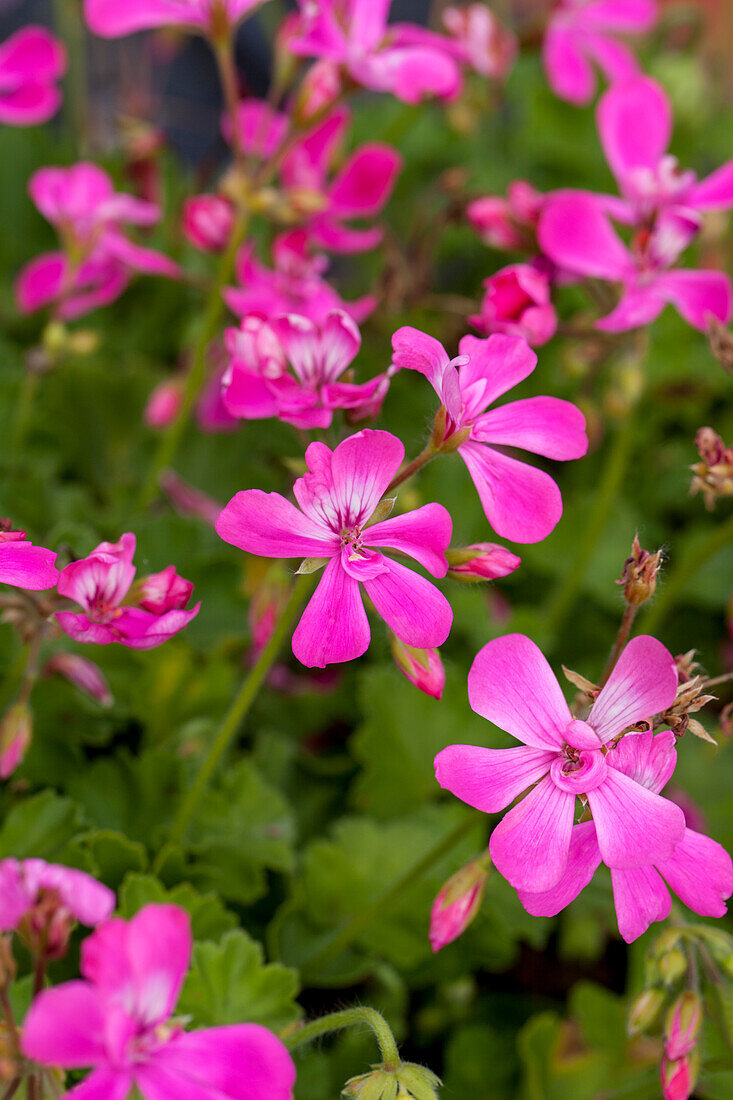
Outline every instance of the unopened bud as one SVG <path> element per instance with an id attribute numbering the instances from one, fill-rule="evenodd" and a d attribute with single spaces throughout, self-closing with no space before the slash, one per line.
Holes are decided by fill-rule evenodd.
<path id="1" fill-rule="evenodd" d="M 653 596 L 656 588 L 657 578 L 661 560 L 662 551 L 651 553 L 641 548 L 637 534 L 635 534 L 630 557 L 626 560 L 621 578 L 614 583 L 623 586 L 625 600 L 630 606 L 637 607 L 643 604 Z"/>
<path id="2" fill-rule="evenodd" d="M 688 1100 L 694 1089 L 698 1077 L 700 1061 L 699 1053 L 697 1049 L 675 1061 L 663 1057 L 660 1069 L 660 1078 L 664 1100 Z"/>
<path id="3" fill-rule="evenodd" d="M 414 686 L 435 699 L 441 699 L 445 683 L 445 674 L 438 648 L 421 649 L 410 646 L 391 633 L 390 642 L 393 655 L 398 668 Z"/>
<path id="4" fill-rule="evenodd" d="M 51 657 L 45 664 L 41 674 L 46 677 L 56 674 L 60 675 L 105 707 L 112 706 L 113 698 L 106 680 L 98 666 L 92 661 L 79 655 L 66 653 L 58 653 Z"/>
<path id="5" fill-rule="evenodd" d="M 221 252 L 228 246 L 235 220 L 235 211 L 232 202 L 227 198 L 218 194 L 202 194 L 188 198 L 183 207 L 181 228 L 186 237 L 195 247 L 207 252 Z"/>
<path id="6" fill-rule="evenodd" d="M 7 709 L 0 723 L 0 779 L 7 779 L 15 770 L 21 762 L 32 739 L 32 715 L 29 707 L 24 703 L 17 703 Z"/>
<path id="7" fill-rule="evenodd" d="M 658 962 L 660 974 L 665 985 L 671 986 L 681 978 L 686 971 L 687 967 L 687 959 L 683 951 L 678 948 L 676 948 L 665 953 L 659 958 Z"/>
<path id="8" fill-rule="evenodd" d="M 665 1024 L 665 1053 L 668 1060 L 674 1061 L 689 1053 L 696 1044 L 702 1023 L 703 1007 L 700 996 L 692 991 L 685 991 L 676 1000 L 670 1009 Z"/>
<path id="9" fill-rule="evenodd" d="M 521 559 L 504 547 L 491 543 L 479 543 L 460 548 L 450 549 L 445 553 L 449 564 L 448 577 L 464 582 L 494 579 L 507 576 L 519 567 Z"/>
<path id="10" fill-rule="evenodd" d="M 309 122 L 323 115 L 339 95 L 342 89 L 341 68 L 332 61 L 324 59 L 313 64 L 305 74 L 296 98 L 294 116 L 296 121 Z"/>
<path id="11" fill-rule="evenodd" d="M 161 615 L 170 610 L 185 608 L 194 588 L 193 583 L 178 575 L 174 566 L 169 566 L 158 573 L 141 578 L 134 586 L 134 598 L 137 606 L 154 614 Z"/>
<path id="12" fill-rule="evenodd" d="M 695 442 L 701 461 L 691 466 L 694 475 L 691 486 L 691 493 L 702 492 L 707 510 L 712 510 L 718 497 L 733 495 L 733 447 L 726 447 L 721 437 L 710 427 L 703 427 L 696 433 Z"/>
<path id="13" fill-rule="evenodd" d="M 628 1034 L 632 1036 L 650 1029 L 657 1018 L 666 998 L 664 991 L 658 988 L 653 988 L 645 990 L 636 997 L 632 1003 L 628 1014 L 627 1027 Z"/>
<path id="14" fill-rule="evenodd" d="M 437 1100 L 442 1081 L 428 1069 L 413 1063 L 401 1063 L 396 1066 L 374 1065 L 369 1073 L 353 1078 L 346 1083 L 341 1096 L 356 1098 L 362 1100 Z"/>
<path id="15" fill-rule="evenodd" d="M 431 909 L 429 937 L 432 949 L 435 953 L 460 936 L 473 921 L 480 908 L 491 864 L 488 852 L 478 858 L 469 862 L 447 881 L 435 899 Z"/>
<path id="16" fill-rule="evenodd" d="M 215 523 L 223 508 L 222 504 L 213 498 L 189 485 L 172 471 L 165 471 L 160 478 L 160 483 L 163 490 L 180 516 L 199 518 L 212 527 Z"/>
<path id="17" fill-rule="evenodd" d="M 144 422 L 151 428 L 160 429 L 167 427 L 176 417 L 180 409 L 183 396 L 183 388 L 180 380 L 166 380 L 158 385 L 151 393 L 146 404 L 143 415 Z"/>

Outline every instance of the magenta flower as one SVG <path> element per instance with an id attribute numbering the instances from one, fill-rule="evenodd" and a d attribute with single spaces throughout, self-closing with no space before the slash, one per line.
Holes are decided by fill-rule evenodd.
<path id="1" fill-rule="evenodd" d="M 391 0 L 311 0 L 299 0 L 301 31 L 288 38 L 288 49 L 295 54 L 320 58 L 340 64 L 356 83 L 377 91 L 390 92 L 405 102 L 416 103 L 430 94 L 446 99 L 454 96 L 460 88 L 461 76 L 459 67 L 451 54 L 451 46 L 437 36 L 410 25 L 389 27 L 387 22 Z"/>
<path id="2" fill-rule="evenodd" d="M 585 722 L 574 718 L 546 659 L 530 639 L 517 633 L 490 641 L 477 655 L 468 677 L 469 701 L 473 710 L 524 743 L 522 747 L 498 750 L 453 744 L 438 754 L 435 761 L 437 782 L 467 803 L 487 813 L 499 812 L 530 788 L 528 795 L 505 815 L 491 836 L 490 851 L 495 866 L 521 894 L 548 891 L 563 879 L 570 857 L 576 799 L 581 794 L 591 810 L 601 857 L 610 867 L 624 870 L 671 858 L 685 831 L 684 814 L 680 808 L 611 765 L 607 745 L 624 731 L 670 706 L 676 696 L 677 674 L 674 659 L 657 640 L 642 635 L 629 642 Z"/>
<path id="3" fill-rule="evenodd" d="M 549 202 L 541 215 L 538 234 L 542 249 L 556 264 L 579 275 L 621 283 L 621 299 L 613 311 L 595 324 L 600 331 L 619 332 L 652 323 L 670 302 L 691 326 L 705 331 L 711 316 L 726 324 L 731 315 L 733 302 L 730 280 L 720 271 L 670 269 L 697 233 L 700 216 L 692 209 L 675 206 L 663 210 L 657 217 L 651 230 L 640 229 L 629 248 L 618 236 L 606 212 L 591 195 L 566 193 Z"/>
<path id="4" fill-rule="evenodd" d="M 50 119 L 60 108 L 62 96 L 57 84 L 66 71 L 66 54 L 62 43 L 42 26 L 24 26 L 0 44 L 0 123 L 23 126 L 40 124 Z"/>
<path id="5" fill-rule="evenodd" d="M 443 22 L 446 29 L 454 39 L 458 50 L 458 57 L 482 76 L 499 80 L 505 80 L 518 54 L 518 43 L 515 35 L 500 24 L 493 12 L 483 3 L 475 2 L 461 7 L 448 6 L 443 13 Z"/>
<path id="6" fill-rule="evenodd" d="M 231 201 L 219 194 L 201 194 L 187 198 L 184 202 L 181 227 L 185 236 L 195 247 L 208 252 L 223 252 L 229 241 L 234 226 L 235 214 Z"/>
<path id="7" fill-rule="evenodd" d="M 263 100 L 255 98 L 244 98 L 238 103 L 236 118 L 237 124 L 236 133 L 241 150 L 249 157 L 255 157 L 261 160 L 269 160 L 281 149 L 287 136 L 290 124 L 288 115 L 275 109 Z M 227 112 L 222 116 L 221 123 L 222 134 L 229 144 L 233 144 L 234 128 L 231 115 Z"/>
<path id="8" fill-rule="evenodd" d="M 355 324 L 343 310 L 333 310 L 321 325 L 295 313 L 276 318 L 268 325 L 254 316 L 245 318 L 239 330 L 234 329 L 227 332 L 227 345 L 232 357 L 223 381 L 223 399 L 225 407 L 232 415 L 252 419 L 275 416 L 302 429 L 330 426 L 335 408 L 350 409 L 355 416 L 362 409 L 371 407 L 377 396 L 383 401 L 389 382 L 384 372 L 363 385 L 339 380 L 354 359 L 361 345 L 361 336 Z"/>
<path id="9" fill-rule="evenodd" d="M 633 53 L 615 37 L 620 34 L 642 34 L 650 30 L 656 21 L 657 11 L 655 0 L 561 0 L 549 21 L 543 45 L 543 63 L 550 87 L 557 96 L 576 105 L 584 105 L 591 102 L 597 85 L 592 63 L 599 67 L 610 83 L 631 78 L 638 73 L 638 65 Z"/>
<path id="10" fill-rule="evenodd" d="M 74 600 L 83 608 L 83 612 L 60 611 L 56 613 L 57 622 L 69 636 L 79 642 L 101 644 L 119 643 L 135 649 L 148 649 L 158 646 L 180 631 L 198 614 L 200 602 L 189 610 L 183 610 L 194 586 L 177 576 L 172 565 L 161 573 L 144 578 L 130 591 L 136 570 L 132 563 L 136 542 L 135 535 L 128 533 L 117 543 L 102 542 L 88 557 L 72 563 L 62 571 L 58 584 L 58 594 Z"/>
<path id="11" fill-rule="evenodd" d="M 125 0 L 124 4 L 118 0 L 84 0 L 84 15 L 91 31 L 99 36 L 111 38 L 123 36 L 142 30 L 165 26 L 175 26 L 216 38 L 228 33 L 241 20 L 262 4 L 265 0 Z"/>
<path id="12" fill-rule="evenodd" d="M 305 316 L 321 324 L 332 310 L 344 310 L 359 324 L 371 313 L 377 301 L 371 295 L 347 304 L 322 276 L 329 263 L 324 255 L 311 255 L 307 230 L 299 229 L 282 235 L 275 240 L 273 247 L 274 268 L 267 268 L 255 258 L 252 246 L 246 244 L 238 254 L 236 266 L 237 287 L 226 288 L 223 292 L 224 300 L 231 310 L 241 318 L 254 313 L 266 319 L 290 313 Z"/>
<path id="13" fill-rule="evenodd" d="M 495 249 L 532 251 L 536 248 L 535 238 L 537 223 L 547 197 L 526 181 L 516 180 L 508 185 L 506 198 L 493 195 L 481 197 L 469 203 L 466 210 L 468 221 L 484 243 Z"/>
<path id="14" fill-rule="evenodd" d="M 485 341 L 469 335 L 460 340 L 458 358 L 451 360 L 439 341 L 413 328 L 403 327 L 393 335 L 394 365 L 419 371 L 427 377 L 447 411 L 445 442 L 462 432 L 464 437 L 457 449 L 468 468 L 489 522 L 500 536 L 522 543 L 541 541 L 555 527 L 562 513 L 562 500 L 556 483 L 543 471 L 514 459 L 492 445 L 520 447 L 552 459 L 567 460 L 584 456 L 588 445 L 583 414 L 569 402 L 551 397 L 526 398 L 486 411 L 494 400 L 530 375 L 538 360 L 524 339 L 515 336 L 493 335 Z"/>
<path id="15" fill-rule="evenodd" d="M 733 159 L 699 182 L 694 171 L 680 169 L 676 158 L 667 153 L 672 131 L 672 108 L 668 97 L 662 86 L 644 75 L 635 79 L 612 86 L 599 100 L 597 111 L 598 131 L 607 160 L 617 180 L 620 192 L 629 205 L 629 220 L 638 223 L 646 221 L 657 212 L 667 207 L 681 207 L 700 212 L 733 208 Z"/>
<path id="16" fill-rule="evenodd" d="M 187 1032 L 171 1017 L 188 968 L 193 947 L 189 916 L 177 906 L 148 904 L 129 922 L 119 918 L 107 921 L 83 942 L 81 960 L 82 980 L 66 982 L 40 993 L 31 1006 L 22 1029 L 22 1052 L 38 1063 L 70 1069 L 93 1067 L 91 1074 L 67 1094 L 73 1100 L 126 1100 L 133 1087 L 149 1100 L 291 1100 L 296 1070 L 286 1048 L 270 1030 L 252 1023 Z"/>
<path id="17" fill-rule="evenodd" d="M 726 914 L 725 901 L 733 891 L 733 863 L 723 847 L 711 839 L 687 827 L 669 855 L 660 854 L 635 865 L 611 865 L 611 876 L 619 930 L 625 941 L 630 943 L 644 933 L 652 922 L 666 919 L 672 907 L 668 885 L 689 908 L 703 916 L 720 917 Z M 614 776 L 621 775 L 657 798 L 673 772 L 676 764 L 675 738 L 671 730 L 654 735 L 650 732 L 624 738 L 607 752 L 606 761 Z M 567 869 L 554 887 L 544 892 L 520 891 L 520 899 L 525 908 L 534 915 L 552 916 L 569 904 L 591 880 L 601 861 L 599 825 L 595 820 L 573 826 Z"/>
<path id="18" fill-rule="evenodd" d="M 393 634 L 390 641 L 392 651 L 397 667 L 411 684 L 424 693 L 436 699 L 441 699 L 445 684 L 445 672 L 439 650 L 435 648 L 418 648 L 407 645 Z"/>
<path id="19" fill-rule="evenodd" d="M 55 564 L 57 554 L 42 547 L 34 546 L 26 539 L 24 531 L 15 530 L 10 520 L 0 519 L 0 583 L 35 591 L 48 589 L 55 586 L 60 576 Z"/>
<path id="20" fill-rule="evenodd" d="M 436 578 L 447 572 L 445 553 L 453 529 L 448 511 L 437 503 L 427 504 L 414 511 L 368 524 L 403 459 L 405 450 L 397 438 L 384 431 L 364 430 L 341 442 L 333 451 L 321 443 L 311 443 L 306 452 L 307 473 L 295 482 L 294 492 L 299 508 L 279 494 L 248 490 L 237 493 L 222 511 L 215 528 L 223 539 L 249 553 L 273 558 L 310 557 L 327 559 L 325 571 L 293 635 L 293 654 L 308 668 L 352 660 L 364 654 L 370 642 L 370 630 L 359 586 L 363 587 L 378 613 L 401 641 L 419 648 L 439 647 L 448 636 L 453 616 L 448 601 L 433 585 L 412 570 L 381 553 L 380 547 L 389 547 L 414 559 Z"/>
<path id="21" fill-rule="evenodd" d="M 110 917 L 115 905 L 115 895 L 110 889 L 82 871 L 60 865 L 50 864 L 40 859 L 17 860 L 10 858 L 0 861 L 0 932 L 14 931 L 30 913 L 32 921 L 40 918 L 40 914 L 33 918 L 33 909 L 45 896 L 55 895 L 56 905 L 53 920 L 58 924 L 72 920 L 93 927 Z"/>
<path id="22" fill-rule="evenodd" d="M 481 312 L 469 317 L 470 323 L 485 336 L 495 332 L 524 337 L 530 345 L 540 346 L 548 341 L 555 333 L 557 326 L 557 315 L 550 299 L 550 280 L 547 274 L 531 264 L 513 264 L 502 269 L 484 281 L 485 295 L 481 305 Z"/>
<path id="23" fill-rule="evenodd" d="M 21 313 L 30 313 L 56 302 L 61 319 L 74 319 L 119 297 L 126 287 L 133 271 L 179 278 L 180 267 L 160 252 L 134 244 L 121 229 L 122 224 L 150 226 L 159 221 L 160 211 L 156 205 L 116 191 L 108 175 L 94 164 L 83 162 L 67 168 L 43 168 L 34 173 L 29 182 L 29 193 L 40 212 L 58 230 L 64 251 L 48 253 L 36 258 L 23 268 L 16 282 L 16 296 Z"/>
<path id="24" fill-rule="evenodd" d="M 158 430 L 164 428 L 174 420 L 178 414 L 183 398 L 183 388 L 182 379 L 165 379 L 155 387 L 147 400 L 143 414 L 143 419 L 148 427 Z"/>
<path id="25" fill-rule="evenodd" d="M 114 700 L 104 675 L 95 663 L 77 654 L 56 653 L 43 666 L 42 675 L 47 677 L 55 674 L 63 677 L 72 684 L 96 700 L 101 706 L 108 707 L 112 705 Z"/>

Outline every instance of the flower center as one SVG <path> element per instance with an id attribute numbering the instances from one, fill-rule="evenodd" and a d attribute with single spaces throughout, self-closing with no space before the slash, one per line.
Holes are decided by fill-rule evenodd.
<path id="1" fill-rule="evenodd" d="M 594 789 L 601 785 L 606 778 L 607 766 L 603 752 L 600 748 L 594 749 L 578 750 L 567 744 L 564 749 L 553 762 L 550 768 L 550 775 L 557 788 L 572 794 L 582 794 Z"/>

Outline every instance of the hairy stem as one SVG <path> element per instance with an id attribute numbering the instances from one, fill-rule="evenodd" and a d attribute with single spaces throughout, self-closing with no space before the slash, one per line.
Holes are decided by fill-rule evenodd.
<path id="1" fill-rule="evenodd" d="M 627 603 L 624 613 L 614 645 L 610 656 L 599 685 L 602 688 L 608 681 L 628 640 L 633 622 L 637 611 L 637 607 Z"/>
<path id="2" fill-rule="evenodd" d="M 243 683 L 214 739 L 193 784 L 181 804 L 171 829 L 170 839 L 178 843 L 183 839 L 221 759 L 236 735 L 256 696 L 267 674 L 275 660 L 298 612 L 305 596 L 313 581 L 312 575 L 300 575 L 296 579 L 287 602 L 269 640 Z"/>
<path id="3" fill-rule="evenodd" d="M 333 1013 L 305 1024 L 291 1035 L 284 1038 L 286 1045 L 292 1049 L 329 1033 L 356 1025 L 368 1025 L 376 1037 L 384 1066 L 388 1069 L 397 1069 L 400 1063 L 399 1052 L 391 1029 L 379 1012 L 369 1006 L 356 1006 L 356 1007 Z"/>
<path id="4" fill-rule="evenodd" d="M 464 819 L 400 879 L 374 901 L 355 916 L 322 947 L 304 961 L 303 966 L 323 968 L 336 958 L 362 934 L 381 914 L 390 910 L 392 906 L 436 864 L 456 846 L 477 824 L 477 816 L 471 815 Z"/>

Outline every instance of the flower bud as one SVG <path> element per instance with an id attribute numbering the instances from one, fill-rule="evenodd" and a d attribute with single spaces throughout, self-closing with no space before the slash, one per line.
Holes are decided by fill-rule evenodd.
<path id="1" fill-rule="evenodd" d="M 174 566 L 169 566 L 158 573 L 149 575 L 141 579 L 135 586 L 136 604 L 142 609 L 160 615 L 170 610 L 185 608 L 194 588 L 194 584 L 178 575 Z"/>
<path id="2" fill-rule="evenodd" d="M 295 119 L 299 122 L 308 122 L 323 115 L 342 91 L 342 80 L 339 66 L 332 61 L 324 59 L 315 62 L 306 73 L 299 90 L 295 108 Z"/>
<path id="3" fill-rule="evenodd" d="M 504 547 L 489 542 L 473 544 L 460 548 L 450 549 L 445 553 L 449 564 L 448 577 L 464 582 L 495 579 L 509 575 L 519 567 L 521 559 Z"/>
<path id="4" fill-rule="evenodd" d="M 398 668 L 415 687 L 436 699 L 441 699 L 445 683 L 445 673 L 439 652 L 436 648 L 419 649 L 408 645 L 391 633 L 390 642 L 393 655 Z"/>
<path id="5" fill-rule="evenodd" d="M 688 1100 L 694 1089 L 699 1071 L 699 1052 L 695 1050 L 676 1061 L 663 1057 L 660 1069 L 660 1076 L 664 1100 Z"/>
<path id="6" fill-rule="evenodd" d="M 641 548 L 637 534 L 634 538 L 630 557 L 626 560 L 621 578 L 614 583 L 623 586 L 625 599 L 628 604 L 634 607 L 640 606 L 654 595 L 662 554 L 661 550 L 652 554 Z"/>
<path id="7" fill-rule="evenodd" d="M 180 408 L 182 399 L 182 383 L 178 380 L 166 380 L 158 385 L 149 396 L 143 415 L 144 422 L 153 429 L 162 429 L 169 425 L 176 417 Z"/>
<path id="8" fill-rule="evenodd" d="M 634 999 L 629 1010 L 627 1025 L 628 1036 L 633 1036 L 641 1032 L 646 1031 L 652 1027 L 666 999 L 664 991 L 658 988 L 645 989 Z"/>
<path id="9" fill-rule="evenodd" d="M 685 954 L 678 948 L 666 952 L 658 959 L 659 970 L 664 984 L 670 986 L 680 979 L 687 969 L 687 960 Z"/>
<path id="10" fill-rule="evenodd" d="M 713 510 L 717 497 L 733 495 L 733 447 L 726 447 L 721 437 L 710 427 L 703 427 L 696 433 L 695 442 L 701 461 L 691 466 L 694 475 L 691 486 L 691 493 L 702 492 L 705 500 L 706 509 Z"/>
<path id="11" fill-rule="evenodd" d="M 431 909 L 429 938 L 434 953 L 460 936 L 474 919 L 480 908 L 490 867 L 488 852 L 478 858 L 469 862 L 449 879 L 438 894 Z"/>
<path id="12" fill-rule="evenodd" d="M 213 527 L 223 508 L 222 504 L 206 494 L 190 486 L 171 470 L 163 473 L 160 478 L 161 487 L 169 499 L 174 508 L 180 516 L 197 518 Z"/>
<path id="13" fill-rule="evenodd" d="M 689 1053 L 696 1044 L 702 1023 L 703 1006 L 700 996 L 692 991 L 686 991 L 678 997 L 670 1009 L 665 1024 L 665 1056 L 670 1061 L 676 1061 Z"/>
<path id="14" fill-rule="evenodd" d="M 228 198 L 217 194 L 202 194 L 187 198 L 183 207 L 181 228 L 188 241 L 197 248 L 206 252 L 219 252 L 224 251 L 229 242 L 234 225 L 235 213 L 233 205 Z"/>
<path id="15" fill-rule="evenodd" d="M 93 661 L 75 654 L 59 653 L 52 656 L 45 664 L 41 674 L 47 677 L 56 674 L 60 675 L 105 707 L 111 706 L 114 700 L 106 680 L 98 666 Z"/>
<path id="16" fill-rule="evenodd" d="M 549 341 L 557 329 L 557 316 L 550 299 L 550 280 L 547 274 L 529 264 L 508 265 L 485 280 L 483 284 L 485 293 L 479 313 L 469 317 L 470 323 L 485 336 L 495 333 L 522 336 L 533 346 L 541 346 Z"/>
<path id="17" fill-rule="evenodd" d="M 373 1066 L 370 1072 L 351 1079 L 346 1083 L 341 1096 L 356 1098 L 362 1100 L 437 1100 L 441 1082 L 439 1078 L 425 1067 L 410 1063 L 401 1063 L 396 1066 L 378 1065 Z"/>
<path id="18" fill-rule="evenodd" d="M 0 779 L 7 779 L 15 770 L 21 762 L 32 739 L 32 715 L 28 706 L 24 703 L 17 703 L 7 709 L 0 723 Z"/>

